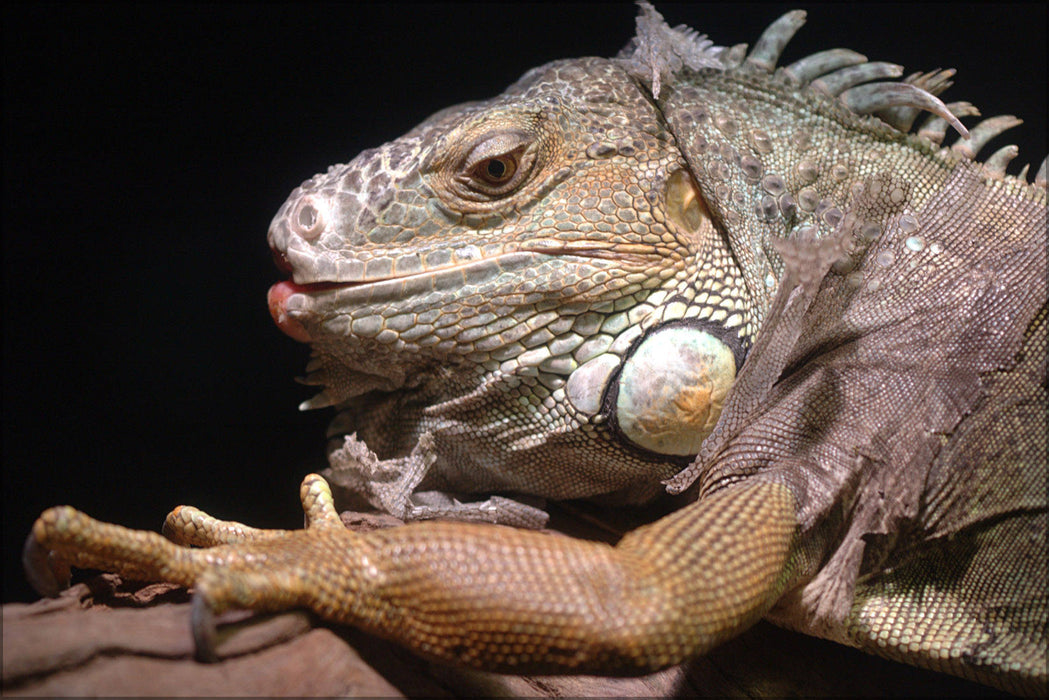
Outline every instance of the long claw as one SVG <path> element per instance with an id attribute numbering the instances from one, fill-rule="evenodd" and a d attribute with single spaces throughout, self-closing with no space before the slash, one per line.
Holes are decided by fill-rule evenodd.
<path id="1" fill-rule="evenodd" d="M 216 663 L 219 659 L 217 652 L 217 631 L 215 615 L 204 593 L 198 588 L 193 594 L 191 606 L 191 628 L 195 646 L 195 656 L 198 661 L 204 663 Z"/>
<path id="2" fill-rule="evenodd" d="M 26 539 L 23 549 L 22 560 L 24 571 L 27 579 L 37 593 L 46 597 L 57 597 L 60 592 L 69 586 L 71 573 L 69 565 L 40 544 L 32 531 Z"/>

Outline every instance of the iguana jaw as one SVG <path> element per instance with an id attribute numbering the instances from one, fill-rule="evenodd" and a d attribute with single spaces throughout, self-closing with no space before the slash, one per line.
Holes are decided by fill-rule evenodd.
<path id="1" fill-rule="evenodd" d="M 511 252 L 470 263 L 448 266 L 412 274 L 367 279 L 300 282 L 286 280 L 273 285 L 268 292 L 268 304 L 271 315 L 279 328 L 293 338 L 302 342 L 311 342 L 313 337 L 303 324 L 315 320 L 323 320 L 323 307 L 345 308 L 398 302 L 416 295 L 448 289 L 470 283 L 481 283 L 534 264 L 544 256 L 529 252 Z"/>
<path id="2" fill-rule="evenodd" d="M 558 256 L 572 258 L 581 266 L 599 269 L 616 268 L 622 273 L 641 272 L 653 264 L 652 259 L 656 251 L 649 246 L 606 243 L 591 241 L 568 242 L 549 239 L 539 239 L 515 246 L 512 250 L 470 262 L 441 266 L 413 273 L 348 279 L 316 280 L 291 264 L 283 251 L 274 250 L 274 258 L 281 269 L 291 274 L 292 278 L 278 283 L 269 289 L 268 302 L 271 315 L 279 328 L 293 338 L 302 342 L 309 342 L 314 338 L 302 324 L 317 320 L 323 321 L 325 308 L 339 309 L 400 303 L 417 296 L 456 290 L 466 285 L 483 285 L 495 282 L 500 276 L 518 273 L 527 268 L 533 268 Z"/>

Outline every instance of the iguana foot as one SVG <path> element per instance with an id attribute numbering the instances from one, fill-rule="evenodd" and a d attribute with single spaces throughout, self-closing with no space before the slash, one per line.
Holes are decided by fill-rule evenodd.
<path id="1" fill-rule="evenodd" d="M 346 529 L 336 512 L 329 487 L 322 477 L 311 474 L 302 482 L 301 497 L 306 520 L 306 530 L 257 529 L 232 521 L 219 520 L 193 507 L 179 506 L 166 517 L 162 535 L 100 522 L 66 505 L 48 509 L 36 520 L 24 547 L 23 562 L 29 581 L 40 594 L 53 597 L 69 584 L 70 567 L 104 569 L 134 580 L 167 581 L 194 588 L 191 624 L 200 659 L 215 660 L 215 614 L 231 608 L 273 611 L 310 606 L 310 568 L 298 562 L 328 562 L 336 547 L 344 558 L 352 551 L 356 534 Z"/>
<path id="2" fill-rule="evenodd" d="M 238 522 L 217 519 L 192 506 L 178 506 L 166 517 L 162 531 L 165 537 L 179 544 L 206 547 L 247 542 L 256 542 L 287 536 L 296 531 L 276 529 L 261 529 L 248 526 Z M 330 527 L 345 528 L 334 506 L 332 493 L 326 480 L 317 474 L 310 474 L 305 477 L 300 487 L 300 497 L 305 517 L 305 528 Z"/>

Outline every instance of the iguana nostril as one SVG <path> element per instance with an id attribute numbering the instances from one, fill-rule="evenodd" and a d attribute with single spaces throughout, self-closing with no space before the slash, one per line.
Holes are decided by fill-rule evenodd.
<path id="1" fill-rule="evenodd" d="M 325 227 L 325 217 L 310 197 L 304 197 L 295 207 L 289 221 L 292 231 L 299 236 L 307 240 L 312 240 L 318 237 Z"/>

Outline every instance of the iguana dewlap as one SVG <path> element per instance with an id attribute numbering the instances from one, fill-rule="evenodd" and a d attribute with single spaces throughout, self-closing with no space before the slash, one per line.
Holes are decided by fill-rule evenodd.
<path id="1" fill-rule="evenodd" d="M 35 524 L 24 555 L 30 578 L 42 593 L 56 592 L 71 565 L 110 569 L 133 578 L 168 580 L 194 587 L 194 631 L 204 656 L 214 644 L 212 615 L 225 609 L 309 607 L 323 617 L 397 640 L 428 658 L 487 669 L 542 672 L 641 673 L 694 658 L 762 618 L 892 658 L 1022 693 L 1046 694 L 1046 165 L 1031 184 L 1004 172 L 1016 149 L 1006 146 L 978 164 L 975 153 L 1016 119 L 996 116 L 965 130 L 971 104 L 939 102 L 952 72 L 917 74 L 895 83 L 901 69 L 838 48 L 774 67 L 805 15 L 792 11 L 773 24 L 751 49 L 718 47 L 686 28 L 671 29 L 643 3 L 636 37 L 617 58 L 562 60 L 531 70 L 499 97 L 443 110 L 400 138 L 316 176 L 295 190 L 272 222 L 268 242 L 289 278 L 270 289 L 269 306 L 280 329 L 313 348 L 306 382 L 322 389 L 305 407 L 335 406 L 328 479 L 405 520 L 448 518 L 538 527 L 545 517 L 529 498 L 594 498 L 625 505 L 687 490 L 691 504 L 608 545 L 490 524 L 434 521 L 359 535 L 342 527 L 326 480 L 311 474 L 302 485 L 306 530 L 260 531 L 182 507 L 170 514 L 162 536 L 100 523 L 66 506 L 47 510 Z M 968 138 L 941 148 L 948 122 Z M 915 134 L 907 133 L 921 111 L 934 113 Z"/>

